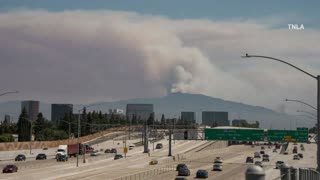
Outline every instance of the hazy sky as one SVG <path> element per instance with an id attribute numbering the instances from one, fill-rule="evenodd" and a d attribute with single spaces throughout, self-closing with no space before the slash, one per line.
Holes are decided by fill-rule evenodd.
<path id="1" fill-rule="evenodd" d="M 85 103 L 141 97 L 163 96 L 168 92 L 180 92 L 199 93 L 234 101 L 267 107 L 280 111 L 297 108 L 283 103 L 284 98 L 299 99 L 316 105 L 316 81 L 286 65 L 261 59 L 245 59 L 239 58 L 246 53 L 271 56 L 287 60 L 313 74 L 320 74 L 320 46 L 319 13 L 315 8 L 320 6 L 319 1 L 267 1 L 261 2 L 251 1 L 200 1 L 155 1 L 145 0 L 129 1 L 81 0 L 56 1 L 48 0 L 0 0 L 0 92 L 19 89 L 20 93 L 2 96 L 0 101 L 30 99 L 56 103 Z M 305 30 L 288 30 L 288 23 L 304 25 Z"/>

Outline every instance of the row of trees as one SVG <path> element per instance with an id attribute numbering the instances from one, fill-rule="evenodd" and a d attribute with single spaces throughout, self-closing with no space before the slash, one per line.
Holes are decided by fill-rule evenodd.
<path id="1" fill-rule="evenodd" d="M 55 123 L 51 122 L 44 118 L 41 112 L 38 114 L 37 119 L 33 122 L 30 121 L 29 116 L 25 108 L 24 108 L 20 114 L 19 119 L 17 123 L 10 123 L 5 121 L 1 124 L 0 129 L 0 142 L 13 141 L 12 134 L 18 134 L 18 141 L 31 141 L 31 134 L 34 135 L 35 140 L 41 141 L 52 140 L 65 139 L 69 137 L 77 137 L 78 133 L 78 118 L 80 118 L 80 136 L 84 136 L 112 127 L 116 126 L 131 125 L 142 125 L 144 124 L 161 126 L 166 127 L 174 124 L 178 126 L 178 128 L 184 125 L 190 125 L 195 123 L 191 122 L 180 119 L 166 119 L 162 114 L 161 121 L 155 120 L 154 113 L 151 113 L 149 117 L 146 121 L 134 115 L 131 117 L 127 117 L 123 115 L 119 114 L 112 114 L 106 115 L 99 111 L 87 112 L 85 107 L 80 114 L 66 113 L 63 118 L 59 121 Z"/>

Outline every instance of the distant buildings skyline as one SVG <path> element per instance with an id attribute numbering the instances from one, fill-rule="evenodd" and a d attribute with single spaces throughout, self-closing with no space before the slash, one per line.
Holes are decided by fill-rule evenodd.
<path id="1" fill-rule="evenodd" d="M 22 101 L 21 104 L 21 113 L 24 108 L 25 108 L 27 113 L 29 117 L 30 122 L 31 121 L 35 121 L 36 120 L 39 113 L 39 101 L 29 100 L 25 101 Z"/>
<path id="2" fill-rule="evenodd" d="M 202 114 L 202 123 L 203 125 L 212 126 L 216 125 L 217 126 L 229 126 L 230 124 L 228 118 L 228 112 L 212 111 L 203 111 Z"/>

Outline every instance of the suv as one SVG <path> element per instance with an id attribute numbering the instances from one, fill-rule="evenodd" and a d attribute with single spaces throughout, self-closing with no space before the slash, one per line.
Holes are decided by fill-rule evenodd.
<path id="1" fill-rule="evenodd" d="M 255 161 L 255 163 L 254 164 L 258 166 L 263 167 L 262 164 L 262 162 L 260 161 Z"/>
<path id="2" fill-rule="evenodd" d="M 301 153 L 300 153 L 297 155 L 301 158 L 303 158 L 303 154 Z"/>
<path id="3" fill-rule="evenodd" d="M 186 167 L 188 166 L 184 166 L 184 167 L 179 168 L 178 172 L 178 176 L 189 176 L 190 174 L 190 170 Z"/>
<path id="4" fill-rule="evenodd" d="M 176 171 L 179 171 L 180 168 L 182 168 L 186 167 L 187 169 L 187 165 L 185 164 L 178 164 L 176 167 Z"/>
<path id="5" fill-rule="evenodd" d="M 254 161 L 252 157 L 247 157 L 246 159 L 246 163 L 253 163 Z"/>
<path id="6" fill-rule="evenodd" d="M 294 155 L 293 158 L 293 160 L 300 160 L 300 157 L 298 155 Z"/>
<path id="7" fill-rule="evenodd" d="M 156 145 L 156 149 L 162 149 L 163 148 L 163 144 L 159 143 Z"/>
<path id="8" fill-rule="evenodd" d="M 20 154 L 15 157 L 15 161 L 25 161 L 26 160 L 26 156 L 22 154 Z"/>
<path id="9" fill-rule="evenodd" d="M 276 169 L 283 167 L 281 166 L 284 165 L 284 162 L 282 161 L 277 161 L 276 164 Z"/>
<path id="10" fill-rule="evenodd" d="M 264 153 L 262 161 L 268 161 L 269 163 L 269 155 L 265 154 Z"/>
<path id="11" fill-rule="evenodd" d="M 264 151 L 260 151 L 260 155 L 261 153 L 262 155 L 266 153 Z"/>

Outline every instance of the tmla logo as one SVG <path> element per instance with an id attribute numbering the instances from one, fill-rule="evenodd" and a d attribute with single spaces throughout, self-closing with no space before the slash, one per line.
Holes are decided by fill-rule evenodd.
<path id="1" fill-rule="evenodd" d="M 302 24 L 298 25 L 300 24 L 288 24 L 288 29 L 291 30 L 304 30 L 304 25 Z"/>

